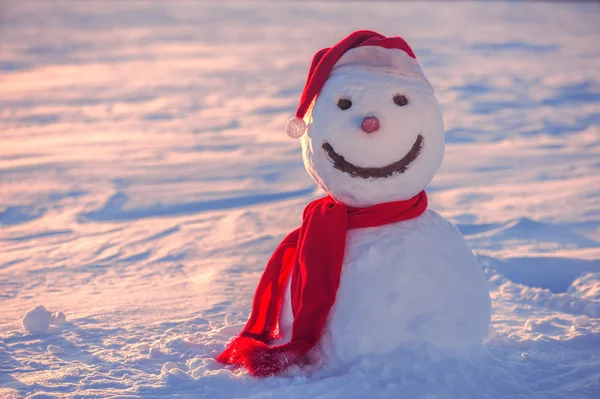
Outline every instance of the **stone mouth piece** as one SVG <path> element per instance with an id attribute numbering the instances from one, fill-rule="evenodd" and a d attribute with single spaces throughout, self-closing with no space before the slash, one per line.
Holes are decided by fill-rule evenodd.
<path id="1" fill-rule="evenodd" d="M 364 167 L 356 166 L 346 160 L 343 156 L 338 154 L 328 142 L 323 143 L 322 147 L 333 163 L 334 168 L 349 174 L 353 177 L 368 178 L 385 178 L 397 173 L 404 173 L 408 167 L 419 155 L 421 151 L 423 142 L 423 136 L 419 134 L 408 153 L 399 160 L 383 167 Z"/>

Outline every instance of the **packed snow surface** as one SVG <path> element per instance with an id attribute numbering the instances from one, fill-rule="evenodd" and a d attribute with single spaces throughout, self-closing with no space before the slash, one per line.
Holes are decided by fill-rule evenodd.
<path id="1" fill-rule="evenodd" d="M 118 2 L 21 2 L 5 2 L 0 13 L 0 380 L 1 398 L 345 398 L 597 398 L 600 392 L 600 149 L 599 4 L 587 3 L 350 2 L 300 3 Z M 254 289 L 267 259 L 284 235 L 299 224 L 303 206 L 321 194 L 304 170 L 299 143 L 287 137 L 282 127 L 295 110 L 313 52 L 360 28 L 405 36 L 416 52 L 444 110 L 447 156 L 428 189 L 431 207 L 458 226 L 485 272 L 492 298 L 492 322 L 480 352 L 468 357 L 447 355 L 423 344 L 360 358 L 340 369 L 306 375 L 293 367 L 286 376 L 257 381 L 243 371 L 220 367 L 212 358 L 247 320 Z"/>

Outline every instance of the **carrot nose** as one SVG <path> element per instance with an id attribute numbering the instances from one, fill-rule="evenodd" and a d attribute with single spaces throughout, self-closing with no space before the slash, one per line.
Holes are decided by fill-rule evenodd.
<path id="1" fill-rule="evenodd" d="M 373 133 L 379 129 L 379 120 L 375 117 L 365 117 L 361 125 L 362 130 L 367 133 Z"/>

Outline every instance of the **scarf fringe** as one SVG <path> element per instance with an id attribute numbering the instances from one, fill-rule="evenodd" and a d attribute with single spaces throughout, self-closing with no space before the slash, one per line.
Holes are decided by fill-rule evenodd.
<path id="1" fill-rule="evenodd" d="M 229 345 L 225 351 L 215 359 L 222 364 L 227 364 L 243 366 L 248 370 L 250 374 L 256 377 L 267 377 L 279 373 L 291 365 L 298 358 L 300 354 L 297 350 L 293 349 L 291 344 L 286 344 L 274 347 L 270 347 L 265 343 L 252 338 L 241 336 L 237 336 Z"/>

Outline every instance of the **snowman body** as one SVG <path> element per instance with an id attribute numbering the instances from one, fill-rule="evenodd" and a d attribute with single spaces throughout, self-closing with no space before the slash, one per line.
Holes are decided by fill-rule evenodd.
<path id="1" fill-rule="evenodd" d="M 417 218 L 383 226 L 348 231 L 345 255 L 339 288 L 320 341 L 311 355 L 314 363 L 338 364 L 352 361 L 366 355 L 390 353 L 407 345 L 430 344 L 441 350 L 464 354 L 478 346 L 486 335 L 490 318 L 490 301 L 485 279 L 475 258 L 455 226 L 431 209 Z M 284 341 L 290 337 L 293 318 L 289 288 L 284 302 L 280 320 L 280 326 Z"/>
<path id="2" fill-rule="evenodd" d="M 348 231 L 339 288 L 318 345 L 310 352 L 327 362 L 348 361 L 364 355 L 388 353 L 414 343 L 430 344 L 442 350 L 463 352 L 480 345 L 487 334 L 491 307 L 486 280 L 473 254 L 455 226 L 433 210 L 428 210 L 417 218 L 381 226 Z M 444 130 L 441 110 L 430 84 L 423 74 L 418 61 L 401 50 L 376 47 L 363 47 L 348 50 L 335 65 L 304 119 L 308 129 L 302 137 L 303 158 L 307 171 L 319 186 L 335 199 L 352 207 L 367 207 L 386 202 L 407 200 L 415 196 L 429 184 L 442 162 L 444 151 Z M 282 305 L 279 322 L 283 343 L 290 338 L 293 319 L 289 288 Z"/>

